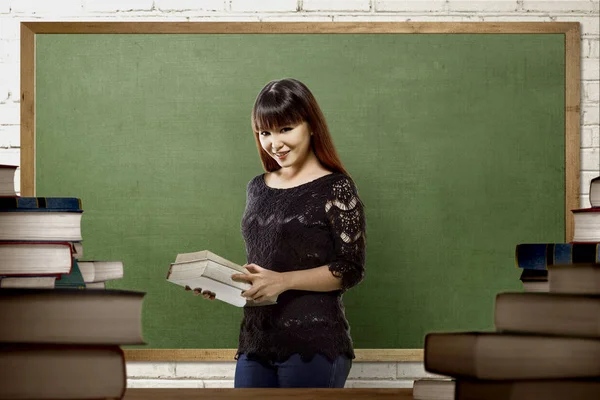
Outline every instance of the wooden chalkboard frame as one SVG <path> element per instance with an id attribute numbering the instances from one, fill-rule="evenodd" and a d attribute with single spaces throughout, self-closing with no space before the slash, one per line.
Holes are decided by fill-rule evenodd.
<path id="1" fill-rule="evenodd" d="M 468 23 L 444 22 L 360 22 L 356 23 L 310 22 L 263 23 L 258 22 L 21 22 L 21 196 L 34 196 L 36 192 L 35 181 L 36 172 L 35 157 L 36 140 L 35 121 L 35 46 L 37 34 L 191 34 L 195 33 L 268 34 L 312 33 L 325 34 L 393 33 L 400 34 L 564 34 L 565 40 L 565 211 L 565 241 L 572 241 L 574 225 L 571 210 L 579 207 L 580 127 L 580 27 L 578 22 L 494 22 Z M 125 353 L 127 361 L 232 361 L 236 349 L 127 349 Z M 423 349 L 356 349 L 356 361 L 376 361 L 383 362 L 406 361 L 423 361 Z"/>

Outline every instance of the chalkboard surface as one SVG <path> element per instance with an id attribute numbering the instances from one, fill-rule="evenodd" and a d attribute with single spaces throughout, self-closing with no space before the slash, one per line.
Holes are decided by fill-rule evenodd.
<path id="1" fill-rule="evenodd" d="M 208 249 L 241 265 L 247 261 L 240 231 L 247 182 L 263 172 L 250 126 L 250 111 L 258 91 L 270 80 L 292 76 L 311 87 L 327 118 L 337 150 L 355 182 L 366 208 L 367 238 L 366 280 L 343 296 L 356 349 L 420 349 L 427 331 L 493 329 L 493 308 L 496 292 L 521 289 L 513 254 L 517 243 L 566 240 L 566 188 L 579 178 L 566 170 L 565 91 L 565 34 L 466 33 L 462 34 L 298 33 L 142 33 L 39 33 L 35 34 L 35 194 L 39 196 L 74 196 L 82 198 L 84 258 L 124 261 L 125 279 L 108 284 L 110 288 L 145 291 L 143 333 L 150 349 L 196 349 L 235 348 L 242 311 L 224 303 L 205 301 L 164 280 L 168 267 L 178 253 Z"/>

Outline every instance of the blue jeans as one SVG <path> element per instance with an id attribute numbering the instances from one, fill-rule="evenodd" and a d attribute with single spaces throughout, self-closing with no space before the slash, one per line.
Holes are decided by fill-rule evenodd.
<path id="1" fill-rule="evenodd" d="M 234 384 L 234 388 L 343 388 L 352 364 L 352 360 L 342 354 L 333 362 L 320 354 L 316 354 L 310 362 L 303 362 L 299 354 L 296 353 L 283 362 L 268 362 L 249 360 L 245 354 L 239 354 L 236 366 Z"/>

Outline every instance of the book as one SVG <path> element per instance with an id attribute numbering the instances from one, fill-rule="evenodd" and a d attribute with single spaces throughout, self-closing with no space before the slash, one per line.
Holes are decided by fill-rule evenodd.
<path id="1" fill-rule="evenodd" d="M 592 294 L 600 294 L 600 264 L 594 263 L 589 263 L 585 264 L 562 265 L 553 265 L 548 267 L 549 283 L 549 291 L 556 293 Z"/>
<path id="2" fill-rule="evenodd" d="M 523 289 L 526 292 L 538 292 L 536 293 L 545 292 L 549 292 L 550 290 L 548 281 L 522 281 Z"/>
<path id="3" fill-rule="evenodd" d="M 4 289 L 0 291 L 0 342 L 31 343 L 87 344 L 116 345 L 124 344 L 133 345 L 144 344 L 142 333 L 142 304 L 145 293 L 133 291 L 115 290 L 74 290 L 58 289 Z"/>
<path id="4" fill-rule="evenodd" d="M 600 207 L 600 176 L 592 179 L 590 183 L 589 196 L 589 200 L 592 207 Z"/>
<path id="5" fill-rule="evenodd" d="M 549 290 L 548 274 L 547 270 L 529 269 L 523 269 L 520 278 L 523 288 L 526 292 L 548 292 Z"/>
<path id="6" fill-rule="evenodd" d="M 203 290 L 208 290 L 215 293 L 215 299 L 219 300 L 238 307 L 251 306 L 263 306 L 276 304 L 276 301 L 270 301 L 256 302 L 248 300 L 241 296 L 242 292 L 251 288 L 251 284 L 247 282 L 234 281 L 231 277 L 234 274 L 251 274 L 248 270 L 239 265 L 232 262 L 207 250 L 204 250 L 199 252 L 178 254 L 174 263 L 170 264 L 166 279 L 167 281 L 184 287 L 188 287 L 192 289 L 199 288 Z"/>
<path id="7" fill-rule="evenodd" d="M 88 282 L 90 283 L 86 283 L 86 289 L 106 289 L 106 282 Z"/>
<path id="8" fill-rule="evenodd" d="M 548 400 L 597 400 L 600 395 L 600 379 L 575 379 L 537 380 L 488 381 L 482 380 L 457 379 L 456 384 L 456 400 Z"/>
<path id="9" fill-rule="evenodd" d="M 37 277 L 0 277 L 0 288 L 54 288 L 56 277 Z"/>
<path id="10" fill-rule="evenodd" d="M 126 367 L 123 352 L 118 345 L 106 346 L 39 344 L 0 344 L 0 371 L 2 371 L 2 383 L 0 387 L 0 398 L 5 399 L 91 399 L 122 398 L 126 388 Z"/>
<path id="11" fill-rule="evenodd" d="M 18 167 L 19 166 L 13 165 L 0 164 L 0 196 L 16 196 L 15 185 L 15 173 Z"/>
<path id="12" fill-rule="evenodd" d="M 573 242 L 600 242 L 600 207 L 589 207 L 591 208 L 574 209 L 572 211 L 574 219 L 574 225 Z"/>
<path id="13" fill-rule="evenodd" d="M 518 268 L 527 269 L 546 270 L 549 265 L 561 265 L 577 263 L 591 263 L 600 262 L 600 254 L 597 243 L 534 243 L 530 244 L 518 244 L 516 247 L 516 265 Z"/>
<path id="14" fill-rule="evenodd" d="M 82 240 L 81 229 L 81 220 L 83 211 L 81 207 L 81 200 L 77 198 L 12 197 L 0 197 L 0 240 L 21 241 L 69 241 L 76 242 Z"/>
<path id="15" fill-rule="evenodd" d="M 414 400 L 453 400 L 455 397 L 455 380 L 451 379 L 444 379 L 424 378 L 422 379 L 416 379 L 413 383 L 413 391 L 412 395 Z"/>
<path id="16" fill-rule="evenodd" d="M 71 244 L 67 242 L 0 242 L 0 275 L 6 276 L 51 275 L 67 274 L 71 271 L 72 263 L 72 251 Z"/>
<path id="17" fill-rule="evenodd" d="M 61 274 L 59 278 L 55 280 L 54 288 L 73 289 L 85 289 L 86 285 L 82 274 L 79 268 L 77 259 L 73 258 L 72 261 L 72 267 L 70 272 L 66 274 Z"/>
<path id="18" fill-rule="evenodd" d="M 494 380 L 545 379 L 588 378 L 600 376 L 600 340 L 596 339 L 539 335 L 511 334 L 492 332 L 463 332 L 461 333 L 428 333 L 425 338 L 425 369 L 429 372 L 459 378 Z"/>
<path id="19" fill-rule="evenodd" d="M 580 337 L 600 338 L 600 294 L 594 295 L 563 294 L 555 293 L 501 293 L 496 296 L 494 318 L 495 327 L 499 331 L 517 332 L 537 334 L 562 335 Z"/>
<path id="20" fill-rule="evenodd" d="M 78 265 L 83 277 L 85 283 L 100 282 L 111 280 L 115 280 L 123 278 L 124 274 L 123 264 L 122 261 L 102 261 L 82 260 L 78 260 Z"/>

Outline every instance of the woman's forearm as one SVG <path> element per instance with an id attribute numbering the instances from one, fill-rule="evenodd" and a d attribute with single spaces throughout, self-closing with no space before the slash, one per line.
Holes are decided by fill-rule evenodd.
<path id="1" fill-rule="evenodd" d="M 323 292 L 333 291 L 341 289 L 341 278 L 336 278 L 329 269 L 329 265 L 325 265 L 311 269 L 284 272 L 284 279 L 286 290 L 301 290 Z"/>

